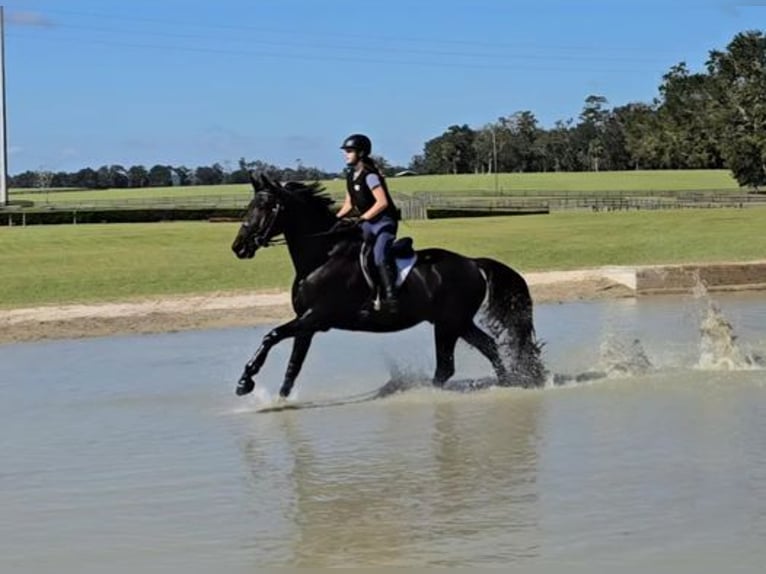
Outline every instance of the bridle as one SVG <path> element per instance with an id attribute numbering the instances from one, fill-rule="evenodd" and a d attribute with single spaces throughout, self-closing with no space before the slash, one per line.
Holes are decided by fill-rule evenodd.
<path id="1" fill-rule="evenodd" d="M 283 208 L 283 204 L 277 200 L 275 208 L 271 212 L 268 220 L 258 234 L 253 237 L 253 240 L 257 248 L 264 248 L 276 245 L 286 244 L 286 241 L 283 237 L 278 239 L 269 237 L 277 220 L 279 215 Z M 242 222 L 242 228 L 248 231 L 252 224 L 252 223 L 248 221 Z"/>
<path id="2" fill-rule="evenodd" d="M 282 202 L 276 200 L 276 205 L 270 214 L 267 222 L 260 231 L 252 239 L 257 248 L 265 248 L 278 245 L 286 245 L 287 241 L 284 237 L 270 238 L 269 237 L 284 206 Z M 307 237 L 315 237 L 334 236 L 346 233 L 352 229 L 333 229 L 308 235 Z M 240 226 L 249 233 L 249 231 L 253 224 L 249 221 L 245 221 Z"/>

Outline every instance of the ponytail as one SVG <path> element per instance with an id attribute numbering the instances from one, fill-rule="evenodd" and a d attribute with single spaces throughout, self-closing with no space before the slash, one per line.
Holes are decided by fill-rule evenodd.
<path id="1" fill-rule="evenodd" d="M 364 156 L 361 161 L 366 168 L 382 178 L 383 174 L 371 156 Z"/>
<path id="2" fill-rule="evenodd" d="M 362 162 L 366 169 L 375 174 L 379 177 L 382 186 L 386 193 L 390 202 L 394 202 L 388 188 L 385 176 L 372 158 L 368 156 L 362 158 Z M 401 210 L 394 206 L 396 211 L 395 219 L 398 221 L 402 220 Z"/>
<path id="3" fill-rule="evenodd" d="M 370 171 L 378 176 L 384 189 L 388 192 L 388 189 L 386 179 L 382 171 L 377 165 L 375 161 L 369 156 L 364 156 L 362 160 L 363 165 Z"/>

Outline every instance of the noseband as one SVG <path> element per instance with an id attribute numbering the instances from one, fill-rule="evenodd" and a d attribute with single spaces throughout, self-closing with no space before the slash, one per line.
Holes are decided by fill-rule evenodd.
<path id="1" fill-rule="evenodd" d="M 282 203 L 277 202 L 275 207 L 272 211 L 267 222 L 258 234 L 254 236 L 253 240 L 257 248 L 265 248 L 282 242 L 284 241 L 277 241 L 272 238 L 269 238 L 280 212 L 283 208 Z M 251 222 L 245 222 L 241 224 L 246 230 L 251 226 Z"/>

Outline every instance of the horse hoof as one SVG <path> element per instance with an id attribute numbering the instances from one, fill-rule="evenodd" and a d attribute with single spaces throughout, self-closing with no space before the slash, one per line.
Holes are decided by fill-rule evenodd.
<path id="1" fill-rule="evenodd" d="M 246 395 L 250 393 L 254 390 L 255 384 L 253 380 L 249 378 L 240 379 L 236 388 L 236 396 L 242 396 Z"/>

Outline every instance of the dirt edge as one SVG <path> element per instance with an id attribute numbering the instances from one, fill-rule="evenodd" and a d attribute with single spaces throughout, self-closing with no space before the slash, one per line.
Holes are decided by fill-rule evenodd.
<path id="1" fill-rule="evenodd" d="M 197 296 L 172 296 L 148 300 L 106 304 L 49 306 L 33 308 L 0 310 L 0 344 L 68 338 L 98 337 L 120 334 L 146 334 L 216 328 L 252 326 L 277 323 L 293 316 L 288 293 L 271 293 L 239 294 L 219 293 Z M 526 274 L 535 304 L 620 298 L 675 293 L 691 293 L 702 284 L 710 291 L 766 290 L 766 261 L 751 262 L 646 266 L 636 267 L 608 267 L 570 271 L 539 272 Z"/>

